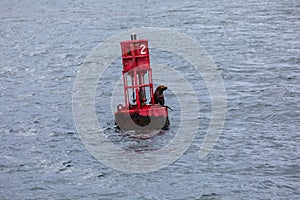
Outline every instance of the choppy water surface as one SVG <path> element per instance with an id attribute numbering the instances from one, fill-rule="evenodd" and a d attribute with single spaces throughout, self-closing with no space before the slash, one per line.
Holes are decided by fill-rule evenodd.
<path id="1" fill-rule="evenodd" d="M 282 1 L 136 1 L 129 2 L 125 1 L 5 1 L 0 1 L 0 68 L 0 195 L 1 199 L 259 199 L 297 199 L 300 195 L 300 67 L 300 2 L 296 0 Z M 144 26 L 165 27 L 184 33 L 198 41 L 208 52 L 219 68 L 226 88 L 227 100 L 227 113 L 224 130 L 216 146 L 205 159 L 199 159 L 198 152 L 208 127 L 210 112 L 210 97 L 204 82 L 199 74 L 192 72 L 193 68 L 176 56 L 164 54 L 154 50 L 150 62 L 173 66 L 179 70 L 200 88 L 198 96 L 201 114 L 198 134 L 192 145 L 180 159 L 166 168 L 148 174 L 129 174 L 116 171 L 102 164 L 92 157 L 82 144 L 75 128 L 72 115 L 72 94 L 74 79 L 80 66 L 91 50 L 108 37 L 125 30 Z M 166 92 L 168 104 L 173 106 L 175 111 L 170 113 L 172 126 L 168 132 L 147 140 L 137 140 L 129 137 L 123 138 L 114 132 L 110 103 L 105 101 L 111 94 L 112 82 L 118 80 L 121 69 L 117 66 L 106 71 L 107 77 L 97 88 L 97 114 L 108 137 L 116 144 L 131 151 L 151 151 L 164 146 L 173 138 L 178 126 L 180 107 L 176 106 L 177 100 L 172 91 Z"/>

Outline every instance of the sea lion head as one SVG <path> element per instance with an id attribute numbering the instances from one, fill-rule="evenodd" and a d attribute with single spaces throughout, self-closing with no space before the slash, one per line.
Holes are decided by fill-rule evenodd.
<path id="1" fill-rule="evenodd" d="M 159 85 L 156 89 L 156 91 L 158 91 L 162 93 L 163 92 L 168 89 L 167 86 L 163 85 Z"/>

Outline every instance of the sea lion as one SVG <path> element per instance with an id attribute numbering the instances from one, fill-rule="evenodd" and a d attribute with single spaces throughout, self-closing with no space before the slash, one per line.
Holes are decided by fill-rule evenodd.
<path id="1" fill-rule="evenodd" d="M 147 99 L 146 98 L 145 89 L 144 88 L 140 88 L 139 92 L 139 96 L 140 102 L 142 105 L 146 103 Z"/>
<path id="2" fill-rule="evenodd" d="M 159 105 L 164 106 L 165 100 L 164 102 L 164 97 L 163 93 L 166 89 L 167 91 L 167 87 L 163 85 L 159 85 L 156 89 L 154 95 L 154 100 L 155 104 L 161 104 Z"/>

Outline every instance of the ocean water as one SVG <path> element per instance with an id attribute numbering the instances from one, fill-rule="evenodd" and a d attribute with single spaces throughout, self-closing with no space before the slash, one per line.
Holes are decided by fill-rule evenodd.
<path id="1" fill-rule="evenodd" d="M 236 0 L 220 1 L 147 1 L 78 1 L 13 1 L 2 0 L 0 4 L 0 145 L 0 199 L 297 199 L 300 195 L 300 8 L 300 2 L 296 0 L 284 1 L 240 1 Z M 82 143 L 75 127 L 72 110 L 72 97 L 74 80 L 79 69 L 90 52 L 99 44 L 117 33 L 140 27 L 155 27 L 166 28 L 188 35 L 201 45 L 215 62 L 222 77 L 226 91 L 227 105 L 227 112 L 223 131 L 213 150 L 203 159 L 199 158 L 198 153 L 208 128 L 211 111 L 209 92 L 201 75 L 193 71 L 193 67 L 183 60 L 170 53 L 163 53 L 155 49 L 151 51 L 151 63 L 167 65 L 179 70 L 196 86 L 201 88 L 197 94 L 200 105 L 199 128 L 193 143 L 179 159 L 165 168 L 149 173 L 126 173 L 112 169 L 93 157 Z M 179 125 L 181 111 L 178 101 L 171 88 L 165 93 L 167 104 L 175 110 L 170 112 L 171 128 L 164 133 L 145 140 L 139 140 L 121 136 L 113 127 L 114 123 L 110 103 L 111 91 L 121 72 L 120 59 L 105 71 L 105 78 L 99 83 L 96 93 L 96 104 L 97 116 L 108 138 L 116 144 L 129 151 L 148 152 L 163 147 L 173 139 Z"/>

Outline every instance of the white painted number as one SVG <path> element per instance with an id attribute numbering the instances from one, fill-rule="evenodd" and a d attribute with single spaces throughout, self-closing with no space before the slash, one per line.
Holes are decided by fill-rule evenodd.
<path id="1" fill-rule="evenodd" d="M 143 49 L 141 49 L 141 54 L 146 54 L 145 50 L 146 46 L 143 44 L 142 44 L 139 46 Z"/>

